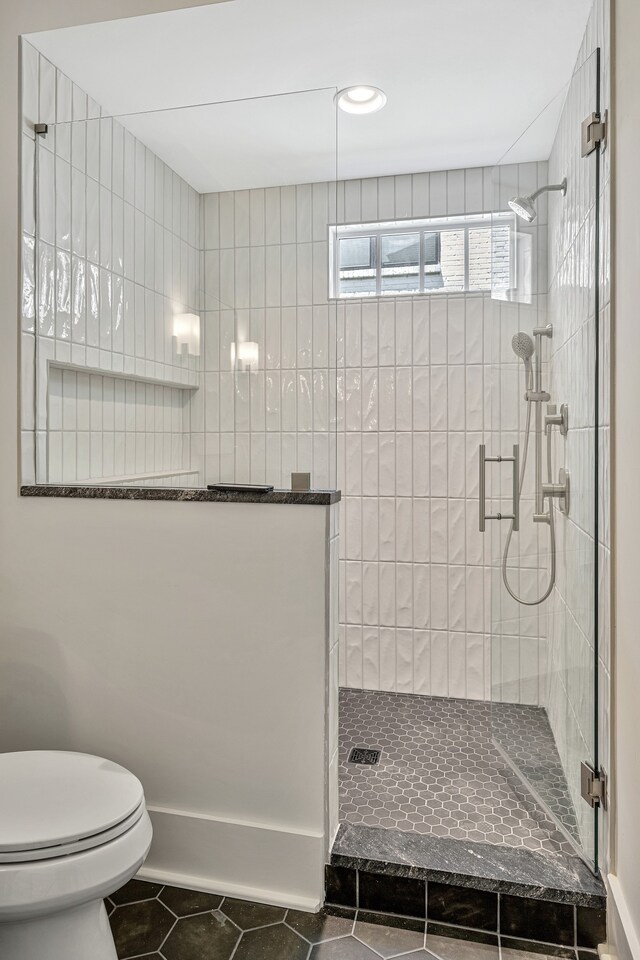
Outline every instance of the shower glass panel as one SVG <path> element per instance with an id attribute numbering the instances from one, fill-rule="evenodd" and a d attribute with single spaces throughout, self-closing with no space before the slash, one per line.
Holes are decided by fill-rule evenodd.
<path id="1" fill-rule="evenodd" d="M 244 100 L 193 106 L 115 117 L 92 114 L 91 101 L 74 104 L 79 119 L 50 125 L 45 135 L 35 137 L 33 184 L 36 214 L 32 241 L 35 277 L 35 473 L 37 483 L 175 486 L 202 486 L 213 482 L 261 483 L 289 489 L 292 472 L 309 473 L 313 489 L 336 486 L 336 309 L 328 300 L 328 226 L 335 221 L 336 140 L 334 88 Z"/>
<path id="2" fill-rule="evenodd" d="M 598 150 L 581 157 L 581 125 L 586 116 L 598 110 L 598 55 L 595 51 L 575 73 L 569 85 L 528 127 L 492 173 L 495 214 L 514 211 L 508 231 L 494 219 L 492 243 L 493 286 L 484 341 L 491 358 L 484 434 L 487 462 L 479 467 L 482 509 L 482 475 L 486 478 L 485 562 L 490 566 L 490 600 L 487 620 L 492 640 L 492 734 L 511 778 L 515 804 L 529 812 L 522 825 L 525 846 L 535 850 L 578 854 L 596 869 L 596 810 L 581 797 L 581 766 L 584 761 L 597 769 L 597 550 L 597 424 L 598 202 Z M 527 140 L 533 129 L 548 129 L 550 145 L 558 123 L 559 137 L 548 162 L 528 162 Z M 536 193 L 543 187 L 560 185 L 566 176 L 567 188 Z"/>

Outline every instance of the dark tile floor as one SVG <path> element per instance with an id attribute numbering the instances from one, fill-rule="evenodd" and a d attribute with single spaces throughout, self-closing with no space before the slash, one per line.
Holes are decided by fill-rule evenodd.
<path id="1" fill-rule="evenodd" d="M 519 846 L 538 851 L 572 853 L 571 845 L 505 761 L 497 743 L 537 789 L 569 834 L 577 837 L 575 813 L 551 730 L 543 708 L 349 689 L 340 690 L 340 820 L 469 841 Z M 347 762 L 351 747 L 379 748 L 382 756 L 377 766 L 358 766 Z"/>
<path id="2" fill-rule="evenodd" d="M 574 960 L 582 960 L 573 949 L 548 948 L 551 952 L 546 954 L 544 945 L 531 945 L 532 951 L 510 948 L 496 943 L 484 943 L 444 936 L 440 924 L 436 932 L 423 921 L 334 908 L 313 914 L 145 882 L 134 879 L 110 897 L 107 906 L 119 960 L 288 960 L 388 960 L 405 957 L 415 960 L 540 960 L 559 956 Z M 589 960 L 597 960 L 597 955 L 589 954 Z"/>

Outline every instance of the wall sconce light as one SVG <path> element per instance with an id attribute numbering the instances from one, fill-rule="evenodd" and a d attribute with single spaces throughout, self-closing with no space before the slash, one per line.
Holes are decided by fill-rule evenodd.
<path id="1" fill-rule="evenodd" d="M 173 336 L 176 338 L 178 346 L 178 352 L 185 352 L 189 355 L 196 356 L 200 356 L 200 318 L 198 314 L 184 313 L 179 313 L 174 315 L 173 322 Z"/>
<path id="2" fill-rule="evenodd" d="M 231 359 L 233 367 L 237 366 L 240 370 L 251 371 L 252 367 L 257 367 L 259 362 L 259 343 L 251 341 L 243 341 L 231 344 Z"/>

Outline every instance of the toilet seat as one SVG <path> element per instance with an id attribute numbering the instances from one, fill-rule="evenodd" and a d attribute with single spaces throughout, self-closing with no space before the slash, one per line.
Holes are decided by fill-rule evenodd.
<path id="1" fill-rule="evenodd" d="M 27 751 L 0 755 L 0 863 L 18 863 L 72 855 L 101 845 L 117 838 L 133 827 L 145 813 L 143 788 L 136 777 L 118 764 L 90 755 L 52 751 Z"/>
<path id="2" fill-rule="evenodd" d="M 88 850 L 115 839 L 127 831 L 138 822 L 145 812 L 145 804 L 143 800 L 138 808 L 128 817 L 108 830 L 68 843 L 53 845 L 42 848 L 37 848 L 10 851 L 0 850 L 0 864 L 27 862 L 71 855 Z"/>

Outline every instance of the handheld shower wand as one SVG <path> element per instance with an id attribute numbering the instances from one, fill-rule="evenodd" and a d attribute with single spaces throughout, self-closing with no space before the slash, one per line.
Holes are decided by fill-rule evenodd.
<path id="1" fill-rule="evenodd" d="M 543 514 L 544 502 L 542 475 L 542 460 L 541 405 L 550 399 L 550 395 L 542 390 L 541 357 L 540 343 L 543 336 L 551 338 L 553 330 L 550 326 L 534 329 L 534 335 L 537 341 L 537 348 L 529 335 L 520 331 L 512 337 L 512 347 L 516 356 L 522 359 L 525 367 L 527 412 L 525 428 L 525 439 L 519 479 L 519 493 L 522 493 L 526 468 L 531 428 L 531 415 L 532 403 L 536 404 L 536 461 L 535 465 L 536 479 L 536 497 L 534 521 L 549 523 L 551 543 L 551 563 L 548 586 L 541 596 L 533 600 L 526 600 L 516 594 L 509 583 L 507 566 L 510 547 L 515 524 L 511 522 L 505 545 L 502 562 L 502 576 L 505 587 L 512 598 L 522 605 L 535 606 L 543 602 L 551 593 L 555 582 L 556 572 L 555 530 L 553 512 L 551 507 L 548 514 Z M 547 430 L 547 463 L 548 481 L 551 482 L 551 433 Z M 531 358 L 535 353 L 535 376 Z"/>
<path id="2" fill-rule="evenodd" d="M 512 338 L 512 348 L 517 357 L 523 360 L 528 381 L 532 374 L 532 367 L 531 358 L 535 351 L 534 343 L 530 336 L 526 333 L 522 332 L 518 332 Z"/>

